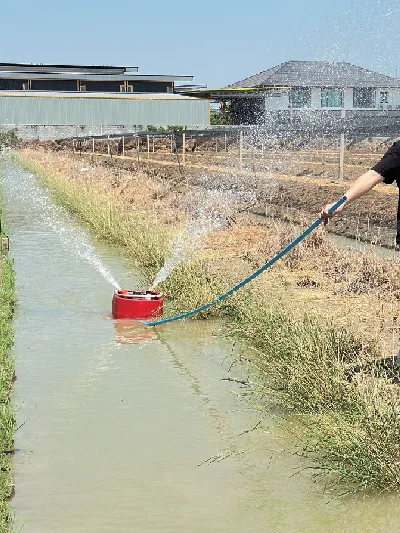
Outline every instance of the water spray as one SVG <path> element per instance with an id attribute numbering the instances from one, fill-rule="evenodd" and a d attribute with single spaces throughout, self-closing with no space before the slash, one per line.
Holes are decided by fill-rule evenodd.
<path id="1" fill-rule="evenodd" d="M 161 324 L 183 319 L 190 317 L 220 302 L 247 284 L 254 279 L 280 259 L 296 246 L 307 236 L 312 232 L 322 223 L 322 219 L 318 218 L 305 230 L 261 267 L 226 292 L 220 295 L 211 301 L 195 309 L 172 317 L 154 321 L 145 321 L 144 323 L 149 326 L 155 326 Z M 328 211 L 329 214 L 333 214 L 347 199 L 347 197 L 343 195 Z"/>
<path id="2" fill-rule="evenodd" d="M 157 273 L 150 289 L 155 290 L 157 286 L 165 280 L 177 266 L 187 260 L 191 253 L 200 248 L 204 237 L 211 232 L 224 229 L 228 226 L 229 217 L 242 199 L 243 194 L 237 191 L 235 192 L 215 189 L 213 190 L 205 190 L 191 195 L 190 200 L 191 203 L 188 208 L 189 214 L 189 219 L 185 229 L 173 238 L 170 245 L 171 252 L 164 264 Z M 245 199 L 248 201 L 248 194 Z"/>
<path id="3" fill-rule="evenodd" d="M 100 259 L 95 248 L 86 232 L 78 226 L 76 226 L 72 218 L 64 207 L 52 204 L 47 191 L 37 185 L 35 177 L 30 173 L 24 173 L 25 180 L 13 180 L 12 185 L 13 194 L 25 199 L 28 207 L 32 204 L 36 207 L 37 222 L 57 235 L 64 247 L 94 267 L 103 277 L 108 282 L 116 289 L 120 289 L 120 287 L 109 269 Z M 31 187 L 26 186 L 26 180 L 31 180 Z"/>

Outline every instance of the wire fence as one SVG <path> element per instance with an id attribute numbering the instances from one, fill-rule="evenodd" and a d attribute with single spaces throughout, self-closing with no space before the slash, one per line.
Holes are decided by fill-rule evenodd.
<path id="1" fill-rule="evenodd" d="M 287 173 L 296 176 L 309 174 L 318 177 L 342 180 L 371 167 L 383 154 L 394 139 L 378 137 L 349 138 L 343 133 L 336 135 L 322 135 L 318 138 L 310 137 L 283 139 L 262 135 L 262 130 L 254 128 L 240 129 L 220 129 L 200 131 L 196 130 L 166 131 L 146 131 L 125 135 L 94 136 L 69 140 L 75 153 L 88 153 L 112 158 L 119 157 L 135 160 L 138 164 L 153 163 L 174 164 L 204 167 L 211 167 L 215 170 L 228 169 L 238 171 Z"/>

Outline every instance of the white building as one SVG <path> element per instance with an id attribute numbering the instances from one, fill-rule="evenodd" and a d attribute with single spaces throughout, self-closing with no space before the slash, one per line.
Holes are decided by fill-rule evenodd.
<path id="1" fill-rule="evenodd" d="M 227 89 L 246 89 L 265 90 L 265 109 L 268 111 L 298 109 L 327 110 L 369 110 L 400 109 L 400 80 L 347 63 L 341 62 L 307 61 L 289 61 L 230 85 Z"/>

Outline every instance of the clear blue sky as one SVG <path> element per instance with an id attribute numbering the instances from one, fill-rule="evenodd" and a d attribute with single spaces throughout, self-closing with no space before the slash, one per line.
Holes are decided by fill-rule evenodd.
<path id="1" fill-rule="evenodd" d="M 400 76 L 400 0 L 289 0 L 281 1 L 258 0 L 234 2 L 203 0 L 203 2 L 146 0 L 107 1 L 103 0 L 20 0 L 16 2 L 4 0 L 0 13 L 0 62 L 110 64 L 140 66 L 140 73 L 193 74 L 197 83 L 206 83 L 210 88 L 223 86 L 290 59 L 307 60 L 338 60 L 347 61 L 391 75 L 396 74 L 396 62 Z"/>

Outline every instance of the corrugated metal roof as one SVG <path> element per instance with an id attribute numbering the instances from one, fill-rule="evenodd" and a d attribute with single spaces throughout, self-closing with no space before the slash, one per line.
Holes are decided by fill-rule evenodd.
<path id="1" fill-rule="evenodd" d="M 181 81 L 193 81 L 193 76 L 156 75 L 134 74 L 123 74 L 119 75 L 113 74 L 96 75 L 80 73 L 73 73 L 45 74 L 21 72 L 4 72 L 0 70 L 0 79 L 50 79 L 75 80 L 79 79 L 81 81 L 132 81 L 162 81 L 166 82 Z"/>
<path id="2" fill-rule="evenodd" d="M 70 65 L 48 64 L 9 63 L 0 63 L 0 71 L 11 72 L 40 73 L 56 73 L 65 72 L 101 74 L 122 74 L 129 71 L 134 72 L 138 72 L 138 67 L 127 67 L 103 65 Z"/>
<path id="3" fill-rule="evenodd" d="M 85 92 L 86 91 L 78 92 L 44 91 L 0 91 L 0 98 L 2 97 L 9 96 L 21 98 L 57 98 L 62 99 L 66 98 L 87 100 L 90 99 L 94 99 L 143 100 L 199 100 L 198 98 L 172 93 L 121 93 Z"/>
<path id="4" fill-rule="evenodd" d="M 308 61 L 289 61 L 227 86 L 230 88 L 242 88 L 268 86 L 279 85 L 277 86 L 308 87 L 380 87 L 384 88 L 395 87 L 400 87 L 400 80 L 344 62 Z"/>

